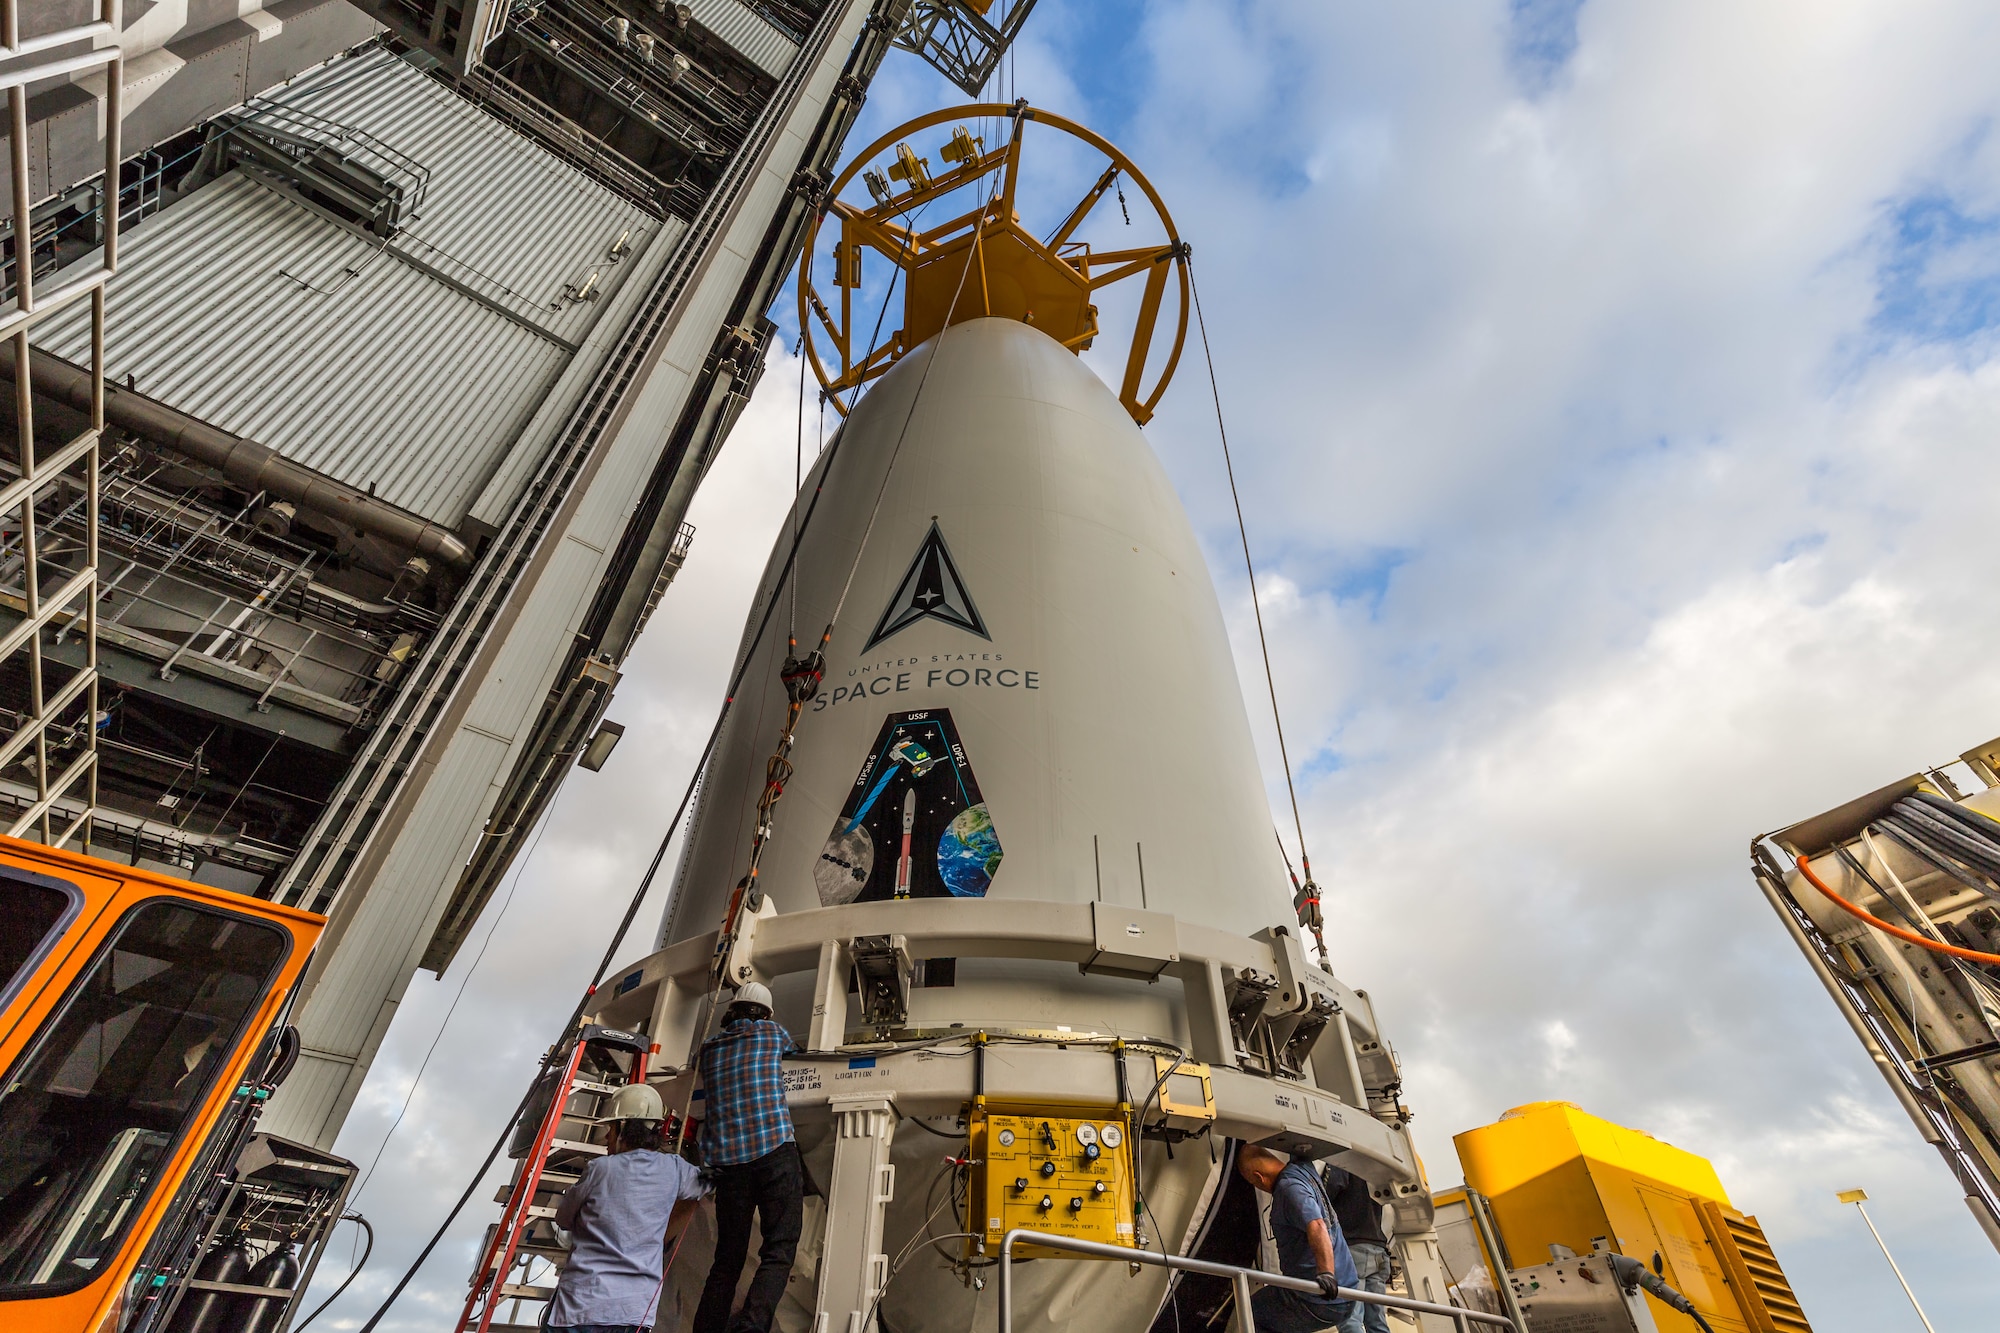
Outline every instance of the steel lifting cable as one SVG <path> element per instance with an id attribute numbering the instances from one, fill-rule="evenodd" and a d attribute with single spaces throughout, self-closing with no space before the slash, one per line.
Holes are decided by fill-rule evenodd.
<path id="1" fill-rule="evenodd" d="M 1323 968 L 1330 965 L 1324 938 L 1324 922 L 1320 890 L 1313 877 L 1283 730 L 1279 704 L 1257 590 L 1252 559 L 1219 394 L 1219 384 L 1206 331 L 1190 248 L 1186 260 L 1189 284 L 1209 375 L 1225 469 L 1229 484 L 1243 553 L 1264 670 L 1287 789 L 1301 851 L 1300 862 L 1306 876 L 1302 886 L 1293 873 L 1294 903 L 1300 925 L 1312 931 Z M 1289 856 L 1285 859 L 1290 874 Z"/>
<path id="2" fill-rule="evenodd" d="M 795 731 L 805 704 L 815 697 L 824 677 L 826 650 L 851 592 L 861 558 L 876 526 L 888 485 L 974 262 L 981 259 L 985 214 L 999 196 L 1003 178 L 989 192 L 943 323 L 934 340 L 885 467 L 867 520 L 834 607 L 815 649 L 801 658 L 795 633 L 788 639 L 788 655 L 780 674 L 787 693 L 787 713 L 780 737 L 766 765 L 765 780 L 758 802 L 747 869 L 733 890 L 720 927 L 711 966 L 711 982 L 696 1032 L 704 1038 L 719 1005 L 721 991 L 728 983 L 728 961 L 746 909 L 754 915 L 762 905 L 758 881 L 762 855 L 773 833 L 772 813 L 796 769 L 788 757 L 796 741 Z M 1018 141 L 1025 124 L 1025 100 L 1015 104 L 1015 136 Z M 822 491 L 832 464 L 820 470 Z"/>

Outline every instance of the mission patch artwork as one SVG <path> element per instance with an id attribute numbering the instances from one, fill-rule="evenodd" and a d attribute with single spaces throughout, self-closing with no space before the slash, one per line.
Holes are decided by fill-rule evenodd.
<path id="1" fill-rule="evenodd" d="M 890 714 L 864 762 L 813 871 L 822 906 L 907 897 L 983 898 L 1003 858 L 1001 843 L 947 708 Z"/>

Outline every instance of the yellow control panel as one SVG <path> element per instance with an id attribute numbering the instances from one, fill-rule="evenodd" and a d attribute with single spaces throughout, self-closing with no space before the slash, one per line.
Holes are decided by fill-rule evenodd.
<path id="1" fill-rule="evenodd" d="M 975 1112 L 970 1123 L 971 1172 L 967 1200 L 966 1232 L 984 1237 L 986 1254 L 995 1256 L 1007 1231 L 1019 1227 L 1080 1239 L 1129 1247 L 1135 1244 L 1132 1155 L 1128 1124 L 1112 1107 L 1093 1113 L 1070 1107 L 1057 1114 Z M 1079 1257 L 1068 1252 L 1018 1245 L 1015 1254 L 1025 1257 Z"/>

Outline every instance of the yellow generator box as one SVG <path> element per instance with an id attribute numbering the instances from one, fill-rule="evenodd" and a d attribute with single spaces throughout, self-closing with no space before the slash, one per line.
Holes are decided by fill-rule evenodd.
<path id="1" fill-rule="evenodd" d="M 1595 1239 L 1604 1238 L 1614 1250 L 1652 1266 L 1657 1253 L 1663 1279 L 1687 1297 L 1719 1333 L 1810 1333 L 1809 1325 L 1756 1220 L 1734 1210 L 1710 1162 L 1645 1134 L 1585 1113 L 1568 1102 L 1540 1102 L 1509 1110 L 1498 1122 L 1454 1137 L 1467 1188 L 1487 1198 L 1507 1264 L 1516 1270 L 1549 1262 L 1552 1244 L 1588 1257 Z M 1698 1333 L 1692 1320 L 1647 1297 L 1660 1333 Z"/>
<path id="2" fill-rule="evenodd" d="M 1132 1152 L 1128 1126 L 1111 1107 L 1095 1114 L 1072 1107 L 1057 1113 L 974 1113 L 969 1126 L 971 1163 L 965 1232 L 984 1239 L 985 1253 L 996 1256 L 1006 1232 L 1018 1227 L 1089 1241 L 1131 1247 L 1135 1242 Z M 1017 1256 L 1075 1258 L 1074 1253 L 1017 1245 Z"/>

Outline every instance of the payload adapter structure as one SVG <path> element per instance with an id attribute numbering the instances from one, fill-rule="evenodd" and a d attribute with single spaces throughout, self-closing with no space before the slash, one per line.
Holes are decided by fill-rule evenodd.
<path id="1" fill-rule="evenodd" d="M 716 982 L 766 981 L 808 1054 L 787 1064 L 789 1102 L 809 1171 L 827 1195 L 812 1206 L 784 1326 L 850 1329 L 876 1305 L 896 1329 L 990 1328 L 995 1292 L 976 1281 L 1010 1226 L 1193 1254 L 1231 1176 L 1233 1140 L 1315 1157 L 1337 1156 L 1392 1205 L 1414 1297 L 1446 1295 L 1393 1058 L 1368 998 L 1314 964 L 1295 921 L 1224 622 L 1190 523 L 1129 409 L 1051 330 L 1011 313 L 1000 291 L 1034 287 L 968 258 L 957 305 L 862 398 L 806 480 L 765 572 L 737 660 L 749 666 L 706 776 L 657 952 L 612 974 L 591 1021 L 648 1033 L 668 1106 L 701 1108 L 688 1064 L 716 1008 Z M 1016 1276 L 1016 1310 L 1041 1328 L 1146 1329 L 1167 1296 L 1163 1269 L 1038 1262 Z M 786 710 L 787 619 L 805 646 L 832 622 L 821 687 L 805 706 L 753 890 L 734 908 Z M 698 1285 L 706 1257 L 687 1254 L 674 1280 Z"/>

